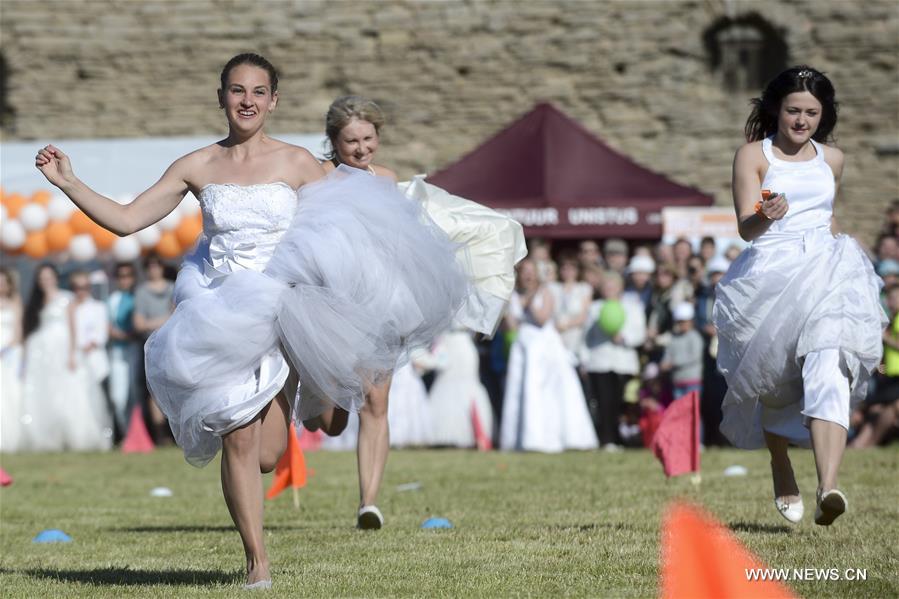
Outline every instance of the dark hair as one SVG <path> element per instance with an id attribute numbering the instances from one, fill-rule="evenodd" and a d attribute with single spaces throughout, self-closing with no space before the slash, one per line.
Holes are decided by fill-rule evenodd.
<path id="1" fill-rule="evenodd" d="M 266 59 L 260 55 L 253 53 L 244 53 L 235 56 L 228 61 L 224 67 L 220 75 L 221 89 L 224 90 L 227 84 L 227 79 L 230 71 L 238 66 L 246 64 L 258 67 L 266 70 L 269 76 L 271 91 L 273 94 L 277 91 L 278 83 L 278 76 L 277 71 L 273 65 Z"/>
<path id="2" fill-rule="evenodd" d="M 40 273 L 45 269 L 50 269 L 56 276 L 59 280 L 59 272 L 53 264 L 46 262 L 39 265 L 36 270 L 31 294 L 24 311 L 23 320 L 23 337 L 26 338 L 32 334 L 39 326 L 40 314 L 44 306 L 46 297 L 39 281 Z"/>
<path id="3" fill-rule="evenodd" d="M 142 263 L 143 268 L 146 269 L 153 264 L 157 264 L 163 268 L 165 267 L 165 263 L 161 257 L 155 252 L 151 251 L 144 256 Z"/>
<path id="4" fill-rule="evenodd" d="M 769 82 L 759 98 L 753 98 L 751 102 L 753 109 L 743 129 L 748 142 L 761 140 L 776 133 L 778 116 L 783 99 L 789 94 L 806 91 L 812 94 L 822 104 L 822 114 L 818 128 L 812 137 L 815 141 L 823 143 L 829 140 L 837 122 L 838 103 L 835 99 L 835 90 L 829 79 L 822 73 L 806 65 L 798 65 L 782 72 Z"/>

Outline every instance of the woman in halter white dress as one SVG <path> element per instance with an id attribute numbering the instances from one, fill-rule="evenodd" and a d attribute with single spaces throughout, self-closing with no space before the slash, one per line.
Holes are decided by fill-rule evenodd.
<path id="1" fill-rule="evenodd" d="M 291 412 L 308 419 L 330 405 L 322 398 L 358 411 L 364 390 L 382 382 L 410 346 L 425 343 L 449 324 L 469 292 L 468 280 L 455 261 L 456 245 L 422 215 L 420 205 L 406 200 L 389 180 L 343 167 L 317 183 L 326 173 L 308 151 L 270 138 L 262 132 L 265 118 L 277 105 L 277 73 L 269 62 L 257 55 L 245 54 L 232 58 L 222 71 L 219 98 L 230 128 L 227 139 L 176 160 L 156 184 L 124 206 L 94 192 L 74 176 L 68 157 L 53 145 L 39 150 L 35 165 L 95 221 L 119 235 L 130 234 L 166 216 L 190 190 L 201 201 L 206 241 L 181 271 L 176 290 L 177 309 L 168 322 L 147 341 L 147 378 L 190 464 L 204 465 L 222 448 L 222 485 L 227 505 L 240 534 L 247 558 L 247 587 L 272 587 L 262 525 L 262 472 L 271 471 L 286 447 Z M 303 382 L 302 398 L 295 393 L 297 374 Z"/>
<path id="2" fill-rule="evenodd" d="M 728 383 L 721 430 L 737 447 L 756 448 L 765 445 L 770 450 L 776 509 L 790 522 L 800 521 L 804 508 L 786 450 L 790 443 L 813 447 L 818 475 L 816 524 L 829 525 L 848 508 L 845 495 L 836 488 L 838 468 L 844 451 L 851 407 L 864 397 L 868 379 L 881 360 L 881 333 L 887 321 L 878 301 L 880 284 L 866 255 L 851 237 L 832 234 L 833 204 L 843 167 L 843 153 L 825 144 L 836 123 L 836 105 L 832 83 L 818 71 L 801 65 L 781 73 L 765 89 L 746 125 L 747 144 L 737 152 L 734 164 L 733 190 L 740 234 L 753 245 L 740 255 L 717 286 L 714 318 L 719 334 L 718 365 Z M 762 202 L 762 189 L 774 194 Z"/>

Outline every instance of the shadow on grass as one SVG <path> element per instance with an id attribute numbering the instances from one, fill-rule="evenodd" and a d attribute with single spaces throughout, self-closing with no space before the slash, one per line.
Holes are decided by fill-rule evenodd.
<path id="1" fill-rule="evenodd" d="M 738 532 L 763 533 L 787 533 L 792 531 L 793 529 L 784 525 L 775 525 L 752 523 L 740 521 L 741 522 L 735 522 L 728 525 L 731 530 Z"/>
<path id="2" fill-rule="evenodd" d="M 170 525 L 164 526 L 146 526 L 124 527 L 117 527 L 106 529 L 111 532 L 128 533 L 170 533 L 174 532 L 189 533 L 206 533 L 237 532 L 237 529 L 232 525 L 210 526 Z M 266 531 L 295 531 L 307 529 L 310 527 L 298 526 L 273 525 L 264 527 Z"/>
<path id="3" fill-rule="evenodd" d="M 106 585 L 147 586 L 154 585 L 192 585 L 205 586 L 215 584 L 235 584 L 242 580 L 240 573 L 234 572 L 194 570 L 135 570 L 127 568 L 99 568 L 90 570 L 66 570 L 36 569 L 26 570 L 25 573 L 31 577 L 66 582 L 71 582 Z"/>

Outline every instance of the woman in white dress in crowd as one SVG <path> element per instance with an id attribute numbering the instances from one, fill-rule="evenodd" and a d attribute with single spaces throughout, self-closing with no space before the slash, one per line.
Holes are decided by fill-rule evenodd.
<path id="1" fill-rule="evenodd" d="M 480 380 L 480 359 L 470 331 L 457 327 L 440 336 L 433 344 L 426 363 L 438 372 L 429 391 L 429 402 L 433 445 L 469 448 L 476 447 L 484 451 L 492 447 L 493 414 L 488 394 Z"/>
<path id="2" fill-rule="evenodd" d="M 22 386 L 21 375 L 22 355 L 22 329 L 23 309 L 16 282 L 16 278 L 12 271 L 4 267 L 0 271 L 0 452 L 16 452 L 21 446 Z"/>
<path id="3" fill-rule="evenodd" d="M 564 346 L 568 350 L 571 363 L 576 366 L 579 362 L 578 354 L 583 341 L 586 328 L 587 318 L 593 292 L 589 284 L 580 280 L 580 269 L 578 259 L 574 256 L 563 256 L 559 262 L 559 269 L 560 281 L 549 286 L 554 298 L 555 310 L 553 318 L 562 338 Z"/>
<path id="4" fill-rule="evenodd" d="M 518 332 L 510 351 L 500 433 L 500 448 L 506 450 L 557 452 L 567 449 L 591 449 L 597 447 L 597 439 L 582 389 L 553 320 L 554 304 L 552 293 L 539 282 L 535 263 L 528 258 L 520 263 L 518 271 L 518 290 L 512 296 L 507 317 L 507 329 Z"/>
<path id="5" fill-rule="evenodd" d="M 837 474 L 844 451 L 851 408 L 864 398 L 867 382 L 882 358 L 881 332 L 888 322 L 879 304 L 880 283 L 867 257 L 854 239 L 836 232 L 832 209 L 845 161 L 841 151 L 827 144 L 837 120 L 834 86 L 823 74 L 807 66 L 797 66 L 775 77 L 756 101 L 745 128 L 748 143 L 737 151 L 733 168 L 733 193 L 740 234 L 753 244 L 737 258 L 717 286 L 714 318 L 719 334 L 718 365 L 729 385 L 723 404 L 722 432 L 739 448 L 767 447 L 770 453 L 776 509 L 789 521 L 798 522 L 804 514 L 803 504 L 787 452 L 789 443 L 812 446 L 818 476 L 816 524 L 829 525 L 849 507 L 846 495 L 837 488 Z M 762 189 L 775 194 L 761 201 Z"/>
<path id="6" fill-rule="evenodd" d="M 103 437 L 111 442 L 113 436 L 112 419 L 103 385 L 110 372 L 110 366 L 106 347 L 109 337 L 109 318 L 106 305 L 92 296 L 89 274 L 84 271 L 74 271 L 69 276 L 69 286 L 74 295 L 70 308 L 74 334 L 70 340 L 71 351 L 77 363 L 77 369 L 81 384 L 88 389 L 90 413 L 84 415 L 93 417 L 97 425 L 103 432 Z"/>
<path id="7" fill-rule="evenodd" d="M 75 299 L 72 293 L 59 287 L 59 276 L 54 266 L 44 263 L 36 271 L 34 289 L 24 312 L 25 364 L 23 395 L 23 426 L 22 449 L 34 451 L 91 450 L 105 450 L 111 447 L 113 432 L 97 407 L 105 408 L 101 387 L 88 373 L 87 366 L 76 345 Z"/>
<path id="8" fill-rule="evenodd" d="M 262 129 L 267 116 L 277 107 L 277 74 L 271 63 L 254 53 L 233 57 L 223 68 L 218 98 L 230 130 L 226 139 L 177 159 L 158 182 L 126 206 L 97 194 L 75 176 L 67 155 L 51 145 L 39 150 L 35 166 L 95 221 L 119 235 L 131 234 L 165 217 L 190 190 L 202 203 L 205 242 L 179 273 L 175 294 L 178 305 L 173 315 L 146 343 L 146 363 L 148 382 L 189 462 L 202 467 L 222 449 L 221 473 L 224 496 L 245 547 L 248 588 L 271 588 L 271 574 L 264 542 L 262 472 L 271 471 L 286 447 L 292 412 L 301 420 L 312 418 L 333 403 L 358 412 L 365 391 L 381 385 L 409 347 L 423 344 L 447 327 L 468 293 L 468 280 L 455 263 L 455 246 L 422 216 L 420 207 L 406 200 L 389 180 L 342 167 L 323 180 L 324 169 L 308 151 L 268 137 Z M 302 380 L 302 395 L 296 393 L 297 377 Z"/>

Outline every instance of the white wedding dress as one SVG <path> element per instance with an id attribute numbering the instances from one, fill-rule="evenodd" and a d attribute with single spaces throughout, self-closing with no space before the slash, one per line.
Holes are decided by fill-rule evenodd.
<path id="1" fill-rule="evenodd" d="M 70 329 L 68 312 L 73 296 L 69 291 L 61 290 L 41 309 L 38 328 L 25 340 L 25 367 L 23 391 L 21 449 L 33 451 L 55 451 L 70 450 L 81 451 L 110 449 L 112 443 L 112 421 L 102 389 L 82 355 L 78 355 L 74 370 L 69 364 Z"/>
<path id="2" fill-rule="evenodd" d="M 773 432 L 799 445 L 809 445 L 810 436 L 803 422 L 811 417 L 836 422 L 848 429 L 850 409 L 864 398 L 868 381 L 880 362 L 882 351 L 881 333 L 888 322 L 878 300 L 882 283 L 857 241 L 846 235 L 832 235 L 831 224 L 835 187 L 833 172 L 824 159 L 823 147 L 813 141 L 818 156 L 809 161 L 791 162 L 775 158 L 770 137 L 761 144 L 769 165 L 762 187 L 786 195 L 790 207 L 785 217 L 776 222 L 734 261 L 723 279 L 717 285 L 713 317 L 719 334 L 718 365 L 729 387 L 722 404 L 723 416 L 721 430 L 738 448 L 764 447 L 763 429 Z"/>
<path id="3" fill-rule="evenodd" d="M 409 200 L 391 180 L 341 165 L 325 178 L 295 191 L 282 182 L 248 186 L 211 184 L 199 193 L 204 225 L 204 240 L 179 274 L 175 292 L 177 307 L 170 319 L 146 343 L 146 367 L 149 384 L 189 462 L 200 467 L 213 458 L 221 445 L 221 436 L 251 421 L 284 385 L 298 419 L 308 419 L 335 404 L 351 412 L 360 410 L 365 386 L 377 383 L 407 361 L 409 350 L 426 345 L 456 319 L 492 329 L 496 323 L 485 318 L 479 282 L 465 261 L 465 246 L 451 240 L 427 215 L 421 202 Z"/>
<path id="4" fill-rule="evenodd" d="M 598 440 L 578 377 L 552 318 L 542 325 L 537 324 L 529 312 L 522 307 L 519 295 L 514 293 L 508 311 L 519 323 L 518 333 L 510 351 L 500 431 L 500 448 L 504 450 L 540 451 L 549 453 L 572 449 L 583 450 L 597 448 Z M 534 309 L 540 309 L 543 295 L 538 295 L 534 302 Z"/>

